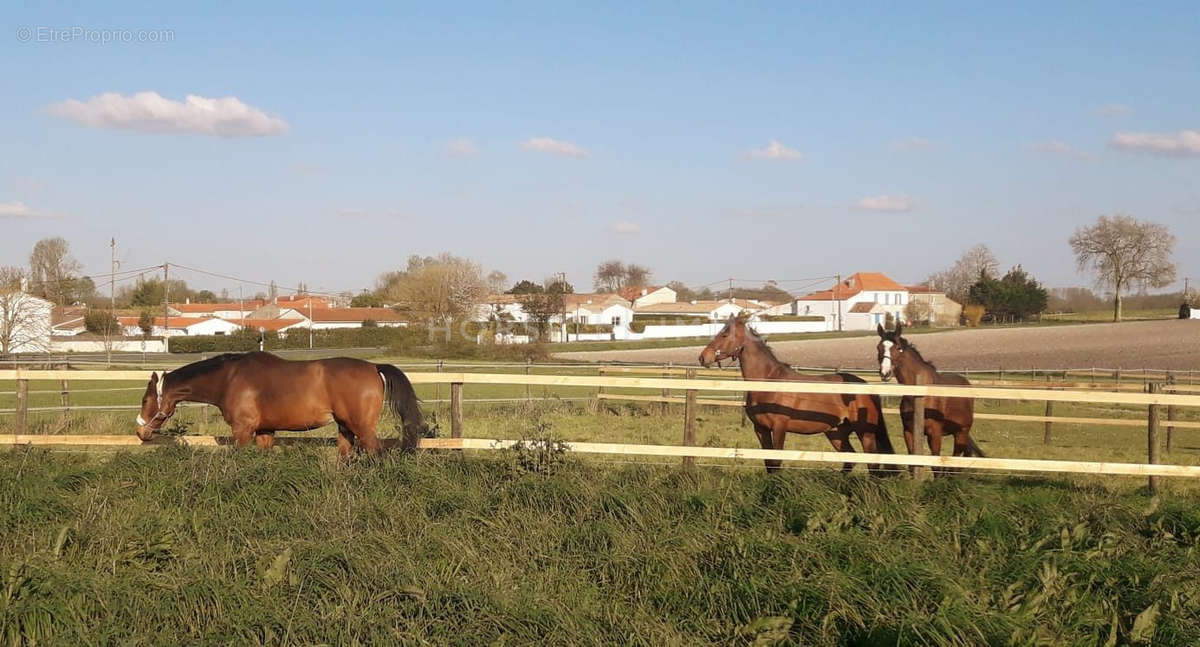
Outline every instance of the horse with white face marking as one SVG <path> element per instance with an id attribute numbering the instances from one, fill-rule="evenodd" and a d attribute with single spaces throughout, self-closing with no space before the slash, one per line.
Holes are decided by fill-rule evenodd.
<path id="1" fill-rule="evenodd" d="M 962 375 L 940 373 L 932 363 L 924 359 L 916 348 L 902 336 L 902 326 L 898 323 L 894 331 L 886 331 L 881 325 L 876 327 L 880 340 L 877 345 L 877 358 L 881 380 L 886 382 L 894 377 L 900 384 L 916 384 L 920 376 L 924 385 L 971 385 Z M 942 436 L 954 436 L 954 456 L 985 456 L 969 434 L 973 421 L 973 399 L 939 396 L 925 396 L 924 401 L 924 429 L 932 455 L 940 455 Z M 914 396 L 902 396 L 900 410 L 906 444 L 910 455 L 914 450 L 913 422 L 915 406 Z"/>

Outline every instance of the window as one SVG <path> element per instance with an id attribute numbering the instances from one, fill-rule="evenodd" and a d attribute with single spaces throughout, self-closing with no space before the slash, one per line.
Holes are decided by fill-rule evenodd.
<path id="1" fill-rule="evenodd" d="M 614 327 L 622 325 L 621 324 L 621 317 L 619 316 L 613 316 L 611 319 L 611 323 Z"/>

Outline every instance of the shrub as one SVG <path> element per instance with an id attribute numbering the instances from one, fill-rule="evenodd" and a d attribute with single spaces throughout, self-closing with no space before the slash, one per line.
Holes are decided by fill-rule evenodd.
<path id="1" fill-rule="evenodd" d="M 976 304 L 970 304 L 963 307 L 963 315 L 966 325 L 975 327 L 979 326 L 986 309 L 982 305 Z"/>

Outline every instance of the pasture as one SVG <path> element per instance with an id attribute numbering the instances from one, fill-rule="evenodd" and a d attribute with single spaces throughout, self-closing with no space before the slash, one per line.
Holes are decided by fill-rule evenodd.
<path id="1" fill-rule="evenodd" d="M 1200 597 L 1195 588 L 1200 515 L 1191 481 L 1169 480 L 1162 495 L 1148 495 L 1144 479 L 963 473 L 929 481 L 838 474 L 834 467 L 788 464 L 782 474 L 766 476 L 757 462 L 698 461 L 698 469 L 682 470 L 677 459 L 578 456 L 528 449 L 482 452 L 431 451 L 338 464 L 332 453 L 333 428 L 279 435 L 329 438 L 330 447 L 283 446 L 269 453 L 152 448 L 81 452 L 16 449 L 0 452 L 0 570 L 8 578 L 0 615 L 4 640 L 80 643 L 415 644 L 905 644 L 1114 643 L 1194 644 L 1200 637 Z M 595 388 L 466 384 L 463 427 L 466 437 L 680 444 L 682 406 L 595 399 Z M 1145 462 L 1144 428 L 1055 423 L 1050 443 L 1044 444 L 1044 423 L 980 420 L 974 434 L 988 456 Z M 81 408 L 137 404 L 143 384 L 97 381 L 71 383 L 71 414 L 31 411 L 31 432 L 133 435 L 133 412 Z M 708 446 L 755 447 L 757 443 L 736 407 L 701 406 L 695 442 Z M 229 434 L 211 407 L 182 407 L 164 431 L 173 434 Z M 1145 407 L 1058 403 L 1056 415 L 1145 420 Z M 449 435 L 448 386 L 417 384 L 427 416 L 441 436 Z M 1164 462 L 1200 465 L 1197 430 L 1179 428 Z M 1043 415 L 1045 403 L 980 400 L 979 412 Z M 511 366 L 467 370 L 595 375 L 595 367 Z M 59 383 L 33 380 L 30 407 L 57 407 Z M 791 436 L 788 448 L 825 450 L 823 436 Z M 0 409 L 13 406 L 10 383 L 1 385 Z M 889 414 L 889 432 L 900 445 L 899 419 Z M 390 419 L 381 426 L 385 437 L 398 437 Z M 0 418 L 0 433 L 9 433 L 10 417 Z"/>

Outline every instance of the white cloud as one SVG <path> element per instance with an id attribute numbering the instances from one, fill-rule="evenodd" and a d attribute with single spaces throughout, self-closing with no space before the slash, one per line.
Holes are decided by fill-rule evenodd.
<path id="1" fill-rule="evenodd" d="M 911 197 L 904 195 L 877 195 L 862 198 L 856 202 L 856 206 L 861 209 L 885 212 L 907 212 L 912 211 L 915 206 L 915 201 Z"/>
<path id="2" fill-rule="evenodd" d="M 627 221 L 620 221 L 613 224 L 611 228 L 614 233 L 623 234 L 635 234 L 640 233 L 641 229 L 639 224 Z"/>
<path id="3" fill-rule="evenodd" d="M 1030 150 L 1041 153 L 1071 157 L 1086 161 L 1090 161 L 1095 159 L 1095 155 L 1089 152 L 1077 150 L 1067 143 L 1060 140 L 1049 140 L 1030 144 Z"/>
<path id="4" fill-rule="evenodd" d="M 128 97 L 117 93 L 104 93 L 84 101 L 71 99 L 51 104 L 45 108 L 51 114 L 90 128 L 105 128 L 159 134 L 199 134 L 229 137 L 281 135 L 288 130 L 288 124 L 280 118 L 273 117 L 235 97 L 209 98 L 189 94 L 182 102 L 165 98 L 155 92 L 140 92 Z"/>
<path id="5" fill-rule="evenodd" d="M 545 137 L 534 137 L 522 142 L 521 147 L 525 150 L 548 153 L 563 157 L 586 158 L 590 155 L 588 151 L 571 142 Z"/>
<path id="6" fill-rule="evenodd" d="M 1194 130 L 1183 130 L 1176 133 L 1164 133 L 1128 132 L 1115 134 L 1110 143 L 1114 147 L 1130 151 L 1170 156 L 1183 156 L 1200 155 L 1200 131 Z"/>
<path id="7" fill-rule="evenodd" d="M 890 144 L 890 148 L 895 151 L 912 151 L 930 148 L 934 144 L 931 140 L 919 137 L 913 136 L 894 140 Z"/>
<path id="8" fill-rule="evenodd" d="M 55 214 L 36 211 L 27 206 L 22 202 L 16 202 L 0 203 L 0 219 L 25 219 L 54 218 L 59 217 Z"/>
<path id="9" fill-rule="evenodd" d="M 1100 117 L 1122 117 L 1127 116 L 1131 113 L 1131 109 L 1127 106 L 1122 104 L 1110 104 L 1099 107 L 1096 112 Z"/>
<path id="10" fill-rule="evenodd" d="M 443 148 L 445 154 L 450 157 L 461 158 L 473 157 L 479 153 L 479 148 L 471 138 L 459 137 L 446 143 Z"/>
<path id="11" fill-rule="evenodd" d="M 803 155 L 799 150 L 789 148 L 777 140 L 771 140 L 764 149 L 747 151 L 746 156 L 751 159 L 772 160 L 792 160 L 797 161 L 802 159 Z"/>

